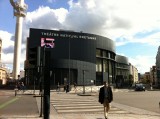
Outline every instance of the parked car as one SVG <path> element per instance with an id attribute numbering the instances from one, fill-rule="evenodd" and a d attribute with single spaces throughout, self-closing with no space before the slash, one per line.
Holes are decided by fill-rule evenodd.
<path id="1" fill-rule="evenodd" d="M 145 86 L 141 83 L 137 83 L 139 84 L 135 84 L 135 91 L 145 91 Z"/>

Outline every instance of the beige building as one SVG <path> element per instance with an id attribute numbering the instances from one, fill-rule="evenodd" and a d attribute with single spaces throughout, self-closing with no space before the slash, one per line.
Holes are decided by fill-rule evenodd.
<path id="1" fill-rule="evenodd" d="M 2 85 L 6 84 L 7 80 L 8 77 L 6 68 L 0 68 L 0 85 Z"/>
<path id="2" fill-rule="evenodd" d="M 1 59 L 2 47 L 2 39 L 0 37 L 0 62 L 1 64 Z"/>
<path id="3" fill-rule="evenodd" d="M 9 72 L 6 67 L 5 69 L 5 65 L 2 63 L 1 59 L 2 51 L 2 40 L 0 37 L 0 85 L 5 85 L 7 81 L 7 80 L 9 77 L 8 73 L 9 75 Z"/>
<path id="4" fill-rule="evenodd" d="M 144 77 L 144 78 L 146 81 L 150 81 L 150 72 L 145 72 Z"/>
<path id="5" fill-rule="evenodd" d="M 157 85 L 157 81 L 158 83 L 157 78 L 157 70 L 156 66 L 152 66 L 150 69 L 150 83 L 153 85 Z"/>
<path id="6" fill-rule="evenodd" d="M 130 69 L 130 73 L 133 77 L 133 82 L 135 83 L 139 82 L 138 77 L 138 69 L 130 63 L 129 65 Z"/>

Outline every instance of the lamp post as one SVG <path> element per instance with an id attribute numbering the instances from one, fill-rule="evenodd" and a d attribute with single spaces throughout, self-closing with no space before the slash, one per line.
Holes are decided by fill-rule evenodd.
<path id="1" fill-rule="evenodd" d="M 85 94 L 85 80 L 84 82 L 85 76 L 85 72 L 88 70 L 83 70 L 83 94 Z"/>
<path id="2" fill-rule="evenodd" d="M 43 113 L 44 119 L 50 119 L 50 78 L 52 74 L 52 72 L 50 70 L 50 65 L 49 67 L 50 63 L 50 58 L 51 60 L 50 55 L 51 57 L 50 51 L 46 51 L 44 46 L 43 53 L 43 58 L 44 56 L 43 61 L 43 69 L 44 67 L 43 71 L 44 69 L 43 82 L 43 91 L 44 89 L 43 96 Z"/>
<path id="3" fill-rule="evenodd" d="M 85 89 L 84 80 L 85 74 L 85 70 L 83 70 L 83 94 L 85 94 Z"/>
<path id="4" fill-rule="evenodd" d="M 69 72 L 68 81 L 69 85 L 68 83 L 69 86 L 69 90 L 70 88 L 70 38 L 72 37 L 69 37 Z"/>

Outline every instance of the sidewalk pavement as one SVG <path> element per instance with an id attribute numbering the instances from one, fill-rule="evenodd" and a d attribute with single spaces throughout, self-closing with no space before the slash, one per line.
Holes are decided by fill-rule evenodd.
<path id="1" fill-rule="evenodd" d="M 109 119 L 160 119 L 160 114 L 158 113 L 148 111 L 141 109 L 136 108 L 125 105 L 120 104 L 113 102 L 112 104 L 113 106 L 121 109 L 126 110 L 129 112 L 127 113 L 111 113 L 108 115 Z M 101 114 L 98 113 L 94 114 L 84 113 L 83 114 L 79 113 L 73 114 L 75 113 L 63 114 L 58 114 L 53 106 L 54 105 L 50 105 L 50 119 L 105 119 L 102 112 Z M 43 119 L 43 117 L 39 117 L 39 115 L 33 115 L 27 114 L 29 115 L 13 115 L 9 117 L 10 116 L 4 115 L 0 115 L 0 119 Z M 36 97 L 37 105 L 40 112 L 40 97 Z M 74 92 L 72 91 L 67 94 L 69 95 L 73 95 Z M 39 92 L 37 91 L 36 90 L 35 95 L 38 95 Z M 53 92 L 51 93 L 56 93 L 54 92 Z M 30 92 L 32 92 L 31 90 Z M 25 93 L 27 93 L 26 91 Z"/>

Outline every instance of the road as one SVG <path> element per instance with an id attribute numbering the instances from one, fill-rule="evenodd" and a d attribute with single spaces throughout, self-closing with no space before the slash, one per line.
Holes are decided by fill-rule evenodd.
<path id="1" fill-rule="evenodd" d="M 67 94 L 63 92 L 59 93 L 61 94 L 51 93 L 51 104 L 53 108 L 57 110 L 58 113 L 72 113 L 74 110 L 74 113 L 84 113 L 85 110 L 85 113 L 101 113 L 103 112 L 103 108 L 98 102 L 98 96 L 90 96 L 85 97 L 77 96 L 73 94 L 67 95 Z M 35 98 L 33 98 L 33 95 L 29 95 L 19 94 L 15 96 L 13 91 L 1 91 L 0 89 L 0 114 L 15 115 L 24 115 L 26 114 L 39 115 L 37 107 Z M 114 102 L 142 109 L 158 113 L 160 113 L 159 103 L 160 99 L 160 91 L 147 91 L 143 92 L 127 91 L 119 91 L 113 93 L 114 97 Z M 122 113 L 124 114 L 128 114 L 127 110 L 122 110 L 118 108 L 114 107 L 113 107 L 111 111 L 112 114 Z"/>
<path id="2" fill-rule="evenodd" d="M 114 102 L 126 105 L 133 107 L 134 107 L 147 110 L 150 111 L 158 113 L 160 113 L 160 109 L 159 105 L 160 99 L 160 91 L 147 91 L 143 92 L 139 91 L 138 92 L 134 91 L 125 92 L 121 91 L 123 92 L 116 92 L 112 93 L 114 94 Z"/>
<path id="3" fill-rule="evenodd" d="M 69 94 L 62 92 L 59 93 L 52 93 L 51 96 L 51 101 L 50 101 L 52 106 L 50 107 L 53 108 L 54 108 L 58 114 L 67 114 L 72 113 L 77 114 L 81 113 L 82 114 L 102 114 L 103 116 L 103 110 L 104 110 L 102 105 L 97 101 L 99 100 L 92 96 L 79 96 L 75 94 Z M 111 111 L 110 109 L 110 113 L 115 114 L 128 114 L 129 112 L 112 106 Z"/>

